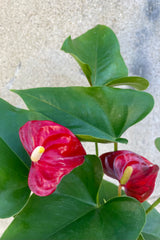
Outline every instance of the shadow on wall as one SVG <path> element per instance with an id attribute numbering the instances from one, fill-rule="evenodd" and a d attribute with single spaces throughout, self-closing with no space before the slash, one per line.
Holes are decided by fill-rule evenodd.
<path id="1" fill-rule="evenodd" d="M 158 0 L 147 0 L 146 6 L 147 5 L 144 10 L 145 12 L 146 17 L 147 15 L 148 20 L 154 22 L 158 20 L 160 15 L 160 1 Z"/>
<path id="2" fill-rule="evenodd" d="M 157 34 L 156 29 L 157 23 L 159 27 L 160 13 L 160 1 L 154 0 L 147 0 L 146 4 L 143 10 L 145 18 L 142 19 L 141 24 L 142 28 L 138 31 L 136 32 L 136 36 L 137 40 L 135 44 L 135 54 L 133 57 L 133 64 L 131 68 L 131 72 L 133 75 L 137 75 L 143 77 L 147 79 L 151 79 L 152 72 L 153 66 L 152 67 L 153 62 L 151 57 L 154 45 L 154 44 L 151 43 L 153 42 L 156 35 Z"/>

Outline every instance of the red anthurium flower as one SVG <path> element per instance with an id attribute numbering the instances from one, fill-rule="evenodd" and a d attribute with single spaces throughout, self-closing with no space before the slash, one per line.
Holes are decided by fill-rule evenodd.
<path id="1" fill-rule="evenodd" d="M 128 151 L 124 150 L 122 151 L 109 152 L 100 156 L 105 174 L 119 181 L 120 185 L 124 186 L 125 191 L 127 195 L 135 198 L 141 202 L 145 201 L 152 193 L 154 189 L 155 183 L 159 168 L 158 166 L 153 164 L 143 157 L 135 153 Z M 125 175 L 127 174 L 130 175 L 126 178 Z M 124 180 L 125 178 L 128 180 Z"/>
<path id="2" fill-rule="evenodd" d="M 25 149 L 31 157 L 32 162 L 29 174 L 28 181 L 29 186 L 32 192 L 40 196 L 46 196 L 54 192 L 57 186 L 61 180 L 63 176 L 69 173 L 76 167 L 80 165 L 84 162 L 84 156 L 86 153 L 80 142 L 76 136 L 68 129 L 58 124 L 51 121 L 36 121 L 29 121 L 24 125 L 20 129 L 19 133 L 20 139 Z"/>

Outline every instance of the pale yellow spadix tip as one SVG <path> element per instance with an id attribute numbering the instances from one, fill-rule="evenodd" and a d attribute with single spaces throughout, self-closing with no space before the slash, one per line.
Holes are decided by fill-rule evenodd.
<path id="1" fill-rule="evenodd" d="M 121 179 L 120 178 L 120 183 L 121 185 L 125 185 L 127 183 L 131 176 L 133 171 L 133 168 L 130 166 L 128 166 L 125 170 Z"/>
<path id="2" fill-rule="evenodd" d="M 39 146 L 39 153 L 43 153 L 45 150 L 43 146 Z"/>
<path id="3" fill-rule="evenodd" d="M 41 157 L 45 150 L 46 149 L 42 146 L 37 146 L 33 151 L 30 158 L 31 158 L 32 161 L 35 162 L 39 161 Z"/>

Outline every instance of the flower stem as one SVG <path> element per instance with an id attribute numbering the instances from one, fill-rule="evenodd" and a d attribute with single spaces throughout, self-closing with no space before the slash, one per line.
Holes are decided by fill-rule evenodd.
<path id="1" fill-rule="evenodd" d="M 146 214 L 147 214 L 155 208 L 160 202 L 160 198 L 159 198 L 146 210 Z"/>
<path id="2" fill-rule="evenodd" d="M 122 186 L 120 184 L 118 187 L 118 196 L 120 197 L 121 196 L 121 192 Z"/>
<path id="3" fill-rule="evenodd" d="M 114 142 L 114 151 L 117 151 L 118 149 L 118 143 L 116 142 Z"/>
<path id="4" fill-rule="evenodd" d="M 98 150 L 98 143 L 96 141 L 95 144 L 96 155 L 98 158 L 99 153 Z"/>

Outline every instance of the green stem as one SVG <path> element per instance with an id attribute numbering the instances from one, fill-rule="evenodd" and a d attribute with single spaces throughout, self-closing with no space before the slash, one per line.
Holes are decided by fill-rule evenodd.
<path id="1" fill-rule="evenodd" d="M 120 184 L 118 187 L 118 195 L 120 198 L 121 194 L 122 186 Z"/>
<path id="2" fill-rule="evenodd" d="M 117 151 L 118 149 L 118 143 L 116 141 L 114 144 L 114 151 Z"/>
<path id="3" fill-rule="evenodd" d="M 160 198 L 159 198 L 146 210 L 146 214 L 147 214 L 155 208 L 160 202 Z"/>
<path id="4" fill-rule="evenodd" d="M 97 158 L 99 155 L 98 148 L 98 144 L 99 143 L 95 142 L 95 146 L 96 154 Z"/>

